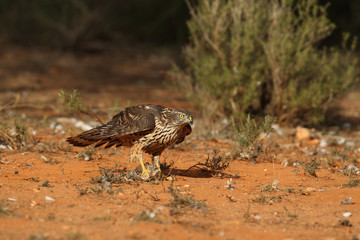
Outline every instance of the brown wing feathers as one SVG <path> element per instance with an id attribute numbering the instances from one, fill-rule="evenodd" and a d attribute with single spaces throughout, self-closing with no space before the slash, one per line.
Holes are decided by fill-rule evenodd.
<path id="1" fill-rule="evenodd" d="M 84 132 L 76 136 L 67 138 L 67 141 L 75 146 L 79 146 L 81 147 L 90 145 L 96 143 L 95 148 L 106 144 L 105 148 L 111 147 L 116 144 L 117 147 L 122 145 L 124 141 L 128 141 L 127 137 L 129 138 L 135 136 L 129 136 L 135 134 L 142 135 L 142 133 L 146 134 L 147 133 L 155 128 L 155 120 L 154 113 L 153 109 L 149 108 L 145 108 L 145 105 L 141 105 L 128 108 L 116 115 L 106 124 Z"/>

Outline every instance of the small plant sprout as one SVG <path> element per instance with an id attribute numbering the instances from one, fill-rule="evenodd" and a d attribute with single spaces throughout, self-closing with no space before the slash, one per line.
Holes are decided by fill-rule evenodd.
<path id="1" fill-rule="evenodd" d="M 235 134 L 235 138 L 237 145 L 238 150 L 238 154 L 242 157 L 246 159 L 254 161 L 259 153 L 263 151 L 262 147 L 264 143 L 265 138 L 269 135 L 272 129 L 272 126 L 275 121 L 275 118 L 270 116 L 266 116 L 263 121 L 257 121 L 251 118 L 248 114 L 247 117 L 232 118 L 233 127 Z"/>
<path id="2" fill-rule="evenodd" d="M 78 154 L 78 158 L 84 159 L 85 161 L 89 161 L 93 159 L 96 154 L 96 149 L 93 147 L 88 147 L 90 148 L 86 148 L 85 151 L 83 151 Z"/>
<path id="3" fill-rule="evenodd" d="M 349 179 L 348 182 L 342 185 L 344 187 L 356 187 L 360 185 L 360 179 Z"/>
<path id="4" fill-rule="evenodd" d="M 79 112 L 87 115 L 98 121 L 101 125 L 105 124 L 101 120 L 94 112 L 91 106 L 87 107 L 81 102 L 81 100 L 80 95 L 76 89 L 74 89 L 72 93 L 68 94 L 62 89 L 58 94 L 59 100 L 62 105 L 65 112 Z"/>
<path id="5" fill-rule="evenodd" d="M 9 209 L 9 208 L 3 205 L 1 201 L 0 204 L 0 216 L 7 216 L 12 215 L 12 213 Z"/>
<path id="6" fill-rule="evenodd" d="M 209 171 L 214 175 L 219 172 L 224 170 L 228 168 L 230 163 L 231 163 L 231 159 L 230 157 L 218 155 L 219 152 L 215 150 L 213 152 L 213 156 L 208 155 L 208 156 L 205 162 L 203 163 L 199 162 L 196 164 L 187 169 L 187 171 L 188 171 L 193 168 L 201 166 L 203 166 L 202 170 Z"/>
<path id="7" fill-rule="evenodd" d="M 314 177 L 317 177 L 316 172 L 317 168 L 318 169 L 321 164 L 321 162 L 316 160 L 316 158 L 313 158 L 309 161 L 311 162 L 306 162 L 304 165 L 304 171 L 310 175 Z"/>
<path id="8" fill-rule="evenodd" d="M 146 221 L 158 223 L 163 223 L 163 222 L 158 216 L 159 212 L 160 212 L 165 208 L 162 206 L 160 206 L 153 211 L 145 211 L 145 210 L 141 212 L 141 213 L 137 215 L 136 220 L 139 221 Z"/>
<path id="9" fill-rule="evenodd" d="M 288 217 L 292 219 L 297 220 L 298 218 L 298 216 L 296 214 L 292 213 L 284 206 L 284 209 L 287 214 Z"/>
<path id="10" fill-rule="evenodd" d="M 11 124 L 4 122 L 0 122 L 0 143 L 7 146 L 10 150 L 14 149 L 18 150 L 31 145 L 31 146 L 36 144 L 37 140 L 31 135 L 28 129 L 23 122 L 17 119 L 15 119 Z"/>
<path id="11" fill-rule="evenodd" d="M 236 188 L 231 184 L 236 184 L 236 182 L 233 182 L 231 177 L 228 181 L 227 179 L 227 183 L 224 187 L 230 190 L 234 190 Z"/>
<path id="12" fill-rule="evenodd" d="M 167 205 L 167 206 L 171 207 L 170 211 L 170 215 L 174 215 L 182 213 L 184 210 L 195 209 L 193 210 L 202 209 L 203 214 L 207 212 L 207 206 L 205 202 L 203 201 L 199 201 L 195 200 L 193 195 L 189 196 L 186 194 L 181 194 L 179 189 L 174 187 L 172 182 L 168 188 L 168 193 L 173 197 Z"/>
<path id="13" fill-rule="evenodd" d="M 64 89 L 61 89 L 59 93 L 58 92 L 59 99 L 63 106 L 64 110 L 64 111 L 68 112 L 77 111 L 81 109 L 83 109 L 84 105 L 82 104 L 81 99 L 77 90 L 73 88 L 73 92 L 69 94 L 66 93 Z"/>

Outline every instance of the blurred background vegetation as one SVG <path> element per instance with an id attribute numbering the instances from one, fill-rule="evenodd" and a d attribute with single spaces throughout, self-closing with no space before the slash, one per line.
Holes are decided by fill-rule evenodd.
<path id="1" fill-rule="evenodd" d="M 142 0 L 124 1 L 110 0 L 106 1 L 94 0 L 36 0 L 32 1 L 22 0 L 1 0 L 0 5 L 0 17 L 1 35 L 6 41 L 27 46 L 47 46 L 73 50 L 83 50 L 90 44 L 106 44 L 110 43 L 114 46 L 121 46 L 129 42 L 147 45 L 169 46 L 180 45 L 187 40 L 186 20 L 189 16 L 185 2 L 181 0 L 168 1 L 164 0 Z"/>
<path id="2" fill-rule="evenodd" d="M 109 0 L 105 1 L 95 0 L 1 0 L 0 4 L 0 33 L 3 41 L 29 46 L 45 46 L 76 49 L 81 48 L 81 44 L 87 43 L 91 41 L 110 42 L 115 46 L 131 42 L 136 42 L 142 44 L 160 46 L 174 46 L 179 48 L 188 41 L 189 33 L 187 29 L 186 22 L 190 17 L 188 9 L 184 0 L 137 0 L 127 1 Z M 320 0 L 320 5 L 329 5 L 328 10 L 329 19 L 337 26 L 332 35 L 325 39 L 324 44 L 340 46 L 343 32 L 348 32 L 354 35 L 360 35 L 360 0 Z M 196 5 L 198 1 L 194 0 L 191 4 Z"/>
<path id="3" fill-rule="evenodd" d="M 1 0 L 0 5 L 0 43 L 29 47 L 44 47 L 57 50 L 87 53 L 98 53 L 110 51 L 114 48 L 134 47 L 153 48 L 171 48 L 180 52 L 175 69 L 169 74 L 177 86 L 207 114 L 207 118 L 216 120 L 250 114 L 262 116 L 269 114 L 275 116 L 282 122 L 296 119 L 310 125 L 322 124 L 328 104 L 336 97 L 349 89 L 358 81 L 359 71 L 357 58 L 359 46 L 355 41 L 360 32 L 360 0 L 343 0 L 262 0 L 253 2 L 249 0 L 230 0 L 226 1 L 212 0 L 138 0 L 126 1 L 110 0 L 106 1 L 94 0 Z"/>

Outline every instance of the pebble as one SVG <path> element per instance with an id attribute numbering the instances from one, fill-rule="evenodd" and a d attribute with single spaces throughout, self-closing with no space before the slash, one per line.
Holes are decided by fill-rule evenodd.
<path id="1" fill-rule="evenodd" d="M 9 201 L 17 201 L 17 199 L 13 198 L 8 198 Z"/>
<path id="2" fill-rule="evenodd" d="M 86 131 L 91 129 L 93 128 L 89 125 L 80 120 L 79 120 L 75 122 L 75 127 L 79 128 L 83 131 Z"/>
<path id="3" fill-rule="evenodd" d="M 351 164 L 347 166 L 346 169 L 348 171 L 351 173 L 353 173 L 360 174 L 360 168 L 352 164 Z"/>
<path id="4" fill-rule="evenodd" d="M 352 215 L 351 212 L 344 212 L 343 215 L 345 217 L 350 217 Z"/>
<path id="5" fill-rule="evenodd" d="M 319 152 L 323 154 L 327 154 L 327 150 L 325 149 L 319 149 Z"/>
<path id="6" fill-rule="evenodd" d="M 261 216 L 258 215 L 254 216 L 254 218 L 255 220 L 260 221 L 261 220 Z"/>
<path id="7" fill-rule="evenodd" d="M 296 132 L 295 136 L 297 140 L 302 141 L 306 140 L 310 140 L 311 136 L 311 133 L 309 129 L 305 128 L 298 128 L 296 131 Z"/>
<path id="8" fill-rule="evenodd" d="M 337 141 L 338 146 L 339 145 L 343 145 L 346 141 L 344 137 L 340 137 Z"/>
<path id="9" fill-rule="evenodd" d="M 55 200 L 55 199 L 49 196 L 45 196 L 45 201 L 48 202 L 54 202 Z"/>
<path id="10" fill-rule="evenodd" d="M 308 187 L 304 190 L 307 192 L 312 192 L 316 191 L 316 189 L 312 187 Z"/>
<path id="11" fill-rule="evenodd" d="M 280 128 L 279 124 L 272 124 L 272 127 L 275 131 L 277 135 L 282 136 L 284 135 L 284 131 Z"/>
<path id="12" fill-rule="evenodd" d="M 321 139 L 320 142 L 319 146 L 322 147 L 327 147 L 328 145 L 327 141 L 325 139 Z"/>

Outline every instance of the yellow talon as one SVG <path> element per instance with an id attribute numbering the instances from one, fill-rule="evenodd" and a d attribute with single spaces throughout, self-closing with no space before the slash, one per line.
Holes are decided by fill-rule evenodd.
<path id="1" fill-rule="evenodd" d="M 146 174 L 149 179 L 150 177 L 150 175 L 148 171 L 143 162 L 144 161 L 140 161 L 140 163 L 142 167 L 142 171 L 141 176 L 143 176 L 144 172 Z"/>

